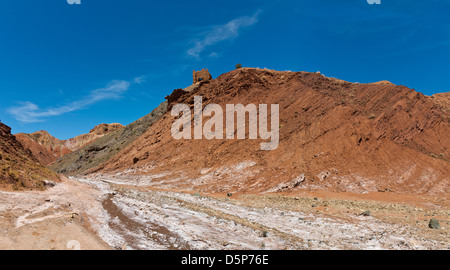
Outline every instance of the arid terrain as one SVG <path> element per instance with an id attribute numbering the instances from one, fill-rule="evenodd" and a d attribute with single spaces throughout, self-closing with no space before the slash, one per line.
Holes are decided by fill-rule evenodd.
<path id="1" fill-rule="evenodd" d="M 83 134 L 67 140 L 60 140 L 52 136 L 46 131 L 40 131 L 30 134 L 20 133 L 15 135 L 16 139 L 26 148 L 30 150 L 35 158 L 42 164 L 46 166 L 49 165 L 58 159 L 89 144 L 106 135 L 115 131 L 122 129 L 123 125 L 115 123 L 113 124 L 101 124 L 95 127 L 87 134 Z"/>
<path id="2" fill-rule="evenodd" d="M 124 127 L 99 126 L 73 144 L 63 143 L 70 151 L 54 160 L 54 152 L 59 146 L 44 154 L 53 140 L 49 137 L 43 143 L 26 135 L 12 136 L 8 128 L 2 124 L 0 163 L 4 168 L 0 180 L 0 249 L 282 249 L 450 249 L 450 135 L 449 93 L 426 96 L 412 89 L 385 81 L 365 84 L 353 83 L 327 77 L 319 73 L 278 71 L 264 69 L 242 68 L 223 74 L 216 79 L 196 81 L 185 89 L 177 89 L 149 114 Z M 175 119 L 170 110 L 176 104 L 188 104 L 193 111 L 195 96 L 202 96 L 204 105 L 217 104 L 225 108 L 226 104 L 280 104 L 279 147 L 272 151 L 260 151 L 261 140 L 174 140 L 170 130 Z M 21 170 L 19 164 L 27 164 Z M 30 170 L 36 171 L 31 178 Z"/>
<path id="3" fill-rule="evenodd" d="M 175 140 L 171 135 L 171 127 L 175 119 L 169 112 L 165 114 L 144 133 L 116 155 L 89 172 L 103 173 L 134 172 L 141 175 L 158 174 L 183 190 L 193 190 L 210 193 L 223 193 L 243 191 L 265 192 L 296 187 L 309 190 L 318 188 L 336 192 L 363 192 L 390 189 L 398 192 L 446 194 L 450 191 L 449 181 L 450 131 L 450 113 L 444 105 L 436 103 L 434 99 L 406 87 L 387 83 L 362 84 L 346 82 L 315 73 L 299 72 L 284 72 L 258 69 L 244 68 L 223 74 L 216 79 L 206 82 L 192 91 L 175 91 L 168 99 L 168 110 L 175 104 L 189 104 L 193 110 L 194 96 L 203 96 L 203 106 L 218 104 L 223 108 L 228 104 L 279 104 L 280 111 L 279 138 L 279 147 L 272 151 L 260 151 L 260 143 L 264 140 Z"/>
<path id="4" fill-rule="evenodd" d="M 448 197 L 439 198 L 428 196 L 403 195 L 383 193 L 359 195 L 344 193 L 290 193 L 259 195 L 208 196 L 197 193 L 183 193 L 149 188 L 146 182 L 128 178 L 97 178 L 88 179 L 76 178 L 68 179 L 44 192 L 31 191 L 25 192 L 0 192 L 0 249 L 172 249 L 282 249 L 449 249 L 450 227 Z M 428 224 L 431 217 L 440 220 L 441 229 L 429 229 Z"/>
<path id="5" fill-rule="evenodd" d="M 42 165 L 33 155 L 31 151 L 23 146 L 11 133 L 11 128 L 0 122 L 0 189 L 13 190 L 36 189 L 42 190 L 51 181 L 59 181 L 59 177 L 53 172 Z"/>

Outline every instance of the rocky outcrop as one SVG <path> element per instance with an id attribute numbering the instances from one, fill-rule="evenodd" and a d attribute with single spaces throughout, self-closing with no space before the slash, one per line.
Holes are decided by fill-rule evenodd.
<path id="1" fill-rule="evenodd" d="M 203 69 L 200 71 L 193 71 L 193 82 L 194 84 L 200 82 L 206 82 L 212 80 L 212 77 L 208 70 L 209 69 Z"/>
<path id="2" fill-rule="evenodd" d="M 102 136 L 107 134 L 121 129 L 125 127 L 121 124 L 115 123 L 111 124 L 101 124 L 97 126 L 90 130 L 89 134 L 93 134 L 98 136 Z"/>
<path id="3" fill-rule="evenodd" d="M 431 99 L 431 100 L 443 108 L 445 112 L 449 114 L 450 116 L 450 92 L 446 92 L 448 93 L 443 93 L 435 94 L 429 98 Z"/>
<path id="4" fill-rule="evenodd" d="M 81 148 L 110 133 L 121 129 L 125 127 L 124 126 L 120 124 L 114 123 L 112 124 L 101 124 L 97 126 L 90 130 L 91 131 L 87 134 L 80 135 L 74 138 L 65 141 L 65 146 L 71 150 L 71 151 L 75 151 Z"/>

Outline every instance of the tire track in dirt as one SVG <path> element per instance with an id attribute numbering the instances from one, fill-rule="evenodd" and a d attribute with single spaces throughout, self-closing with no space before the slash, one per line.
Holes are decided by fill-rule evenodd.
<path id="1" fill-rule="evenodd" d="M 170 250 L 190 250 L 191 248 L 188 244 L 181 240 L 178 235 L 175 234 L 165 227 L 151 222 L 146 222 L 146 225 L 133 220 L 123 213 L 121 209 L 113 202 L 114 194 L 109 194 L 107 198 L 102 203 L 103 207 L 112 218 L 108 223 L 111 228 L 118 233 L 123 236 L 127 244 L 130 247 L 134 249 L 139 249 L 139 247 L 136 243 L 140 239 L 136 239 L 135 235 L 144 235 L 148 240 L 153 241 L 162 246 L 166 247 Z M 120 221 L 120 223 L 114 222 L 116 220 Z"/>

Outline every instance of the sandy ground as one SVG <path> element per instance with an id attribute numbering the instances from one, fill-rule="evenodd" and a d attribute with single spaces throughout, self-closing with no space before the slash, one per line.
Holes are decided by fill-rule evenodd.
<path id="1" fill-rule="evenodd" d="M 417 198 L 411 201 L 407 195 L 383 194 L 362 195 L 318 193 L 298 194 L 300 193 L 255 195 L 234 194 L 230 197 L 189 194 L 173 191 L 156 190 L 130 178 L 110 177 L 98 177 L 89 179 L 68 179 L 44 192 L 0 192 L 0 249 L 156 249 L 160 250 L 193 249 L 424 249 L 450 249 L 450 211 L 447 198 L 442 199 Z M 428 229 L 430 217 L 440 220 L 441 229 Z M 365 211 L 371 211 L 369 216 L 360 215 Z"/>
<path id="2" fill-rule="evenodd" d="M 29 250 L 43 249 L 47 250 L 82 249 L 109 249 L 108 245 L 91 230 L 90 225 L 91 220 L 95 221 L 97 211 L 102 210 L 98 207 L 101 192 L 72 180 L 65 179 L 63 182 L 44 192 L 35 191 L 25 192 L 0 192 L 0 249 Z"/>

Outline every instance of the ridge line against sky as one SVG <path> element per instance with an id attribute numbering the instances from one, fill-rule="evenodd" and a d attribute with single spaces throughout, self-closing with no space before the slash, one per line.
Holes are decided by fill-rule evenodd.
<path id="1" fill-rule="evenodd" d="M 450 1 L 384 0 L 381 5 L 369 5 L 366 0 L 335 1 L 331 0 L 258 0 L 213 2 L 200 0 L 186 1 L 176 0 L 161 2 L 134 0 L 83 1 L 81 5 L 68 5 L 66 1 L 5 0 L 0 2 L 0 34 L 5 42 L 0 42 L 0 120 L 13 128 L 14 133 L 29 133 L 43 129 L 64 140 L 86 132 L 100 123 L 121 123 L 126 125 L 147 114 L 175 89 L 188 87 L 192 80 L 192 70 L 208 69 L 214 77 L 232 70 L 238 62 L 247 67 L 316 72 L 351 82 L 367 83 L 385 80 L 414 89 L 427 95 L 449 91 L 450 85 L 449 69 L 450 55 Z"/>

